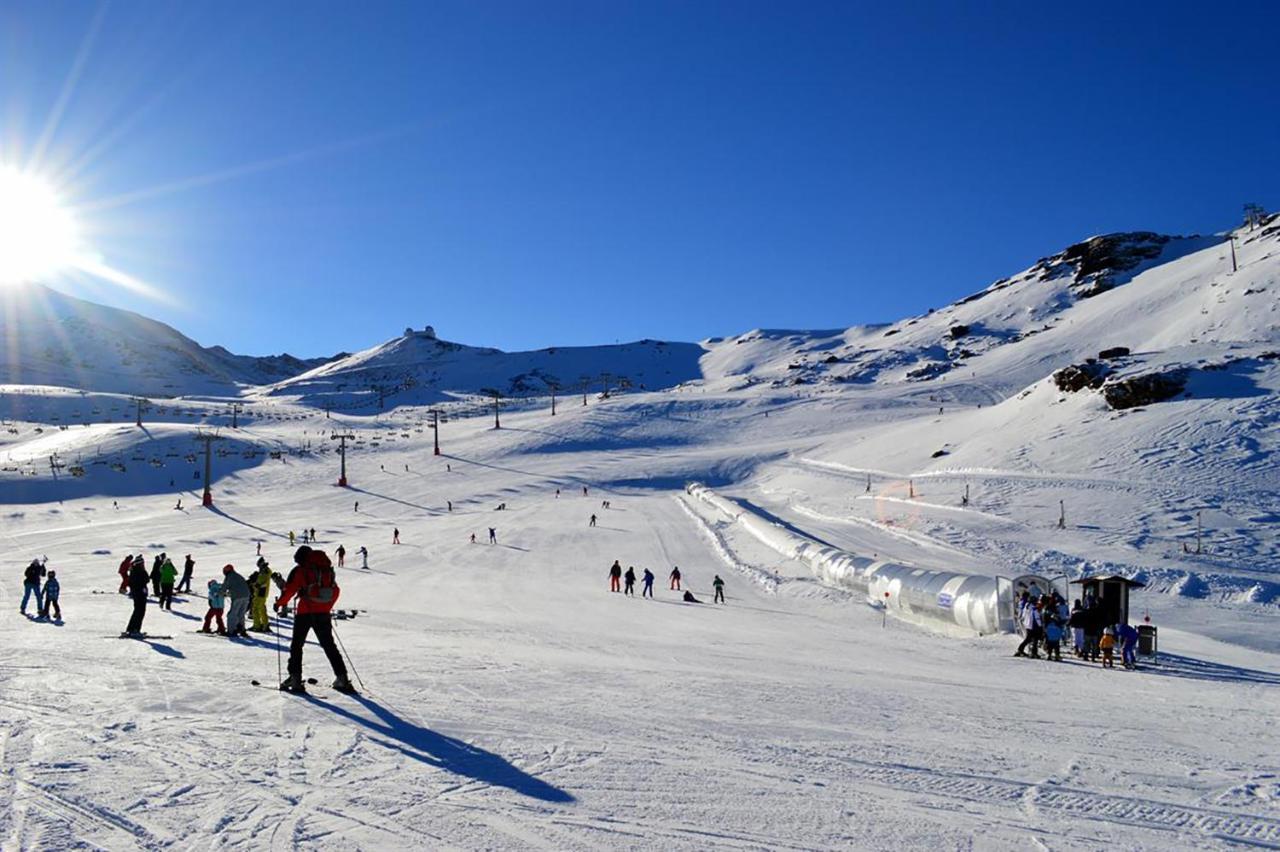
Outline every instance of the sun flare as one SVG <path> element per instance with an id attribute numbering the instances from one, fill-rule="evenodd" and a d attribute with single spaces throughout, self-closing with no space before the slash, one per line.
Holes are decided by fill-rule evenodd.
<path id="1" fill-rule="evenodd" d="M 79 238 L 74 217 L 51 185 L 37 176 L 9 166 L 0 165 L 0 286 L 25 283 L 60 272 L 75 265 L 79 254 Z"/>

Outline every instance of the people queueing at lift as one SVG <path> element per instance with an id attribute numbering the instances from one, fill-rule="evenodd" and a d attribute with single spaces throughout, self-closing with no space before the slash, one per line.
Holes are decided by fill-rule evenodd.
<path id="1" fill-rule="evenodd" d="M 1107 614 L 1099 601 L 1092 596 L 1076 600 L 1070 608 L 1058 593 L 1036 595 L 1024 590 L 1017 601 L 1017 615 L 1024 637 L 1014 656 L 1040 659 L 1039 646 L 1043 643 L 1046 660 L 1061 661 L 1061 642 L 1070 639 L 1075 657 L 1088 662 L 1102 662 L 1103 667 L 1114 668 L 1113 654 L 1117 646 L 1121 649 L 1124 668 L 1135 668 L 1139 631 L 1127 623 L 1109 624 Z"/>

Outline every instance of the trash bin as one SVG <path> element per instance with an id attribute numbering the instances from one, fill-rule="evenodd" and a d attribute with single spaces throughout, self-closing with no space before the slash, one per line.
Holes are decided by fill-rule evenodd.
<path id="1" fill-rule="evenodd" d="M 1157 652 L 1157 628 L 1153 625 L 1143 624 L 1137 626 L 1138 634 L 1138 641 L 1137 654 L 1144 656 L 1155 656 Z"/>

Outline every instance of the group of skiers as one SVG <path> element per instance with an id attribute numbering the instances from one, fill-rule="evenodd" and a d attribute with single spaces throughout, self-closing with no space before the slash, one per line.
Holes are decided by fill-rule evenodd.
<path id="1" fill-rule="evenodd" d="M 61 622 L 62 618 L 59 600 L 60 592 L 60 584 L 57 579 L 55 570 L 47 569 L 45 561 L 34 558 L 24 571 L 24 590 L 20 610 L 23 615 L 27 615 L 27 607 L 31 599 L 34 598 L 38 619 L 48 619 L 52 608 L 54 621 Z"/>
<path id="2" fill-rule="evenodd" d="M 637 579 L 634 566 L 629 566 L 624 573 L 619 561 L 615 560 L 608 572 L 611 592 L 621 592 L 625 595 L 634 596 L 634 586 Z M 683 591 L 682 600 L 691 603 L 701 603 L 690 591 L 681 589 L 682 574 L 678 566 L 674 566 L 669 575 L 670 590 Z M 656 577 L 647 567 L 640 578 L 642 582 L 642 597 L 653 598 L 653 584 Z M 714 590 L 714 602 L 725 603 L 723 579 L 717 574 L 712 583 Z"/>
<path id="3" fill-rule="evenodd" d="M 1123 665 L 1126 669 L 1135 668 L 1139 631 L 1129 623 L 1109 624 L 1106 612 L 1098 600 L 1091 596 L 1075 600 L 1072 608 L 1057 592 L 1036 596 L 1024 590 L 1018 600 L 1018 617 L 1024 638 L 1013 656 L 1039 658 L 1038 648 L 1043 641 L 1046 660 L 1061 661 L 1061 644 L 1070 629 L 1074 653 L 1078 659 L 1095 662 L 1101 661 L 1104 668 L 1114 668 L 1114 652 L 1118 645 L 1121 649 Z"/>

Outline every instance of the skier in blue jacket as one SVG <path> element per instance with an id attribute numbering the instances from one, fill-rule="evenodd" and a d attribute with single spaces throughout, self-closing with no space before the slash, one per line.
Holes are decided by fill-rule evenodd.
<path id="1" fill-rule="evenodd" d="M 1117 637 L 1122 643 L 1122 658 L 1124 667 L 1128 669 L 1136 668 L 1136 647 L 1139 636 L 1137 629 L 1127 623 L 1118 626 L 1116 633 Z"/>
<path id="2" fill-rule="evenodd" d="M 226 635 L 226 628 L 223 620 L 224 602 L 224 595 L 223 586 L 215 579 L 209 579 L 207 586 L 208 590 L 207 597 L 209 608 L 205 616 L 201 632 L 208 633 L 212 632 L 210 628 L 211 620 L 215 618 L 218 626 L 217 634 Z"/>

